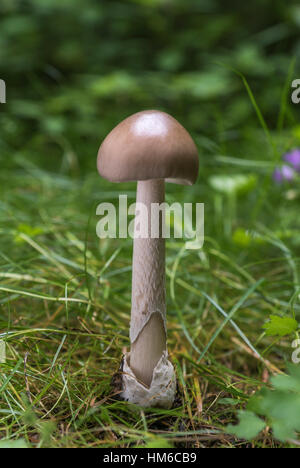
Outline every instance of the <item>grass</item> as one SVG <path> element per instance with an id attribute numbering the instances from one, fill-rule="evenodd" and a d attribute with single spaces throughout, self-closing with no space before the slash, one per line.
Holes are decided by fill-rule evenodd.
<path id="1" fill-rule="evenodd" d="M 239 142 L 230 140 L 216 145 L 196 137 L 202 156 L 200 181 L 192 188 L 167 187 L 167 201 L 205 201 L 205 244 L 202 250 L 186 250 L 182 242 L 171 240 L 167 243 L 167 272 L 168 348 L 178 376 L 179 398 L 174 410 L 142 409 L 117 400 L 110 385 L 112 375 L 117 371 L 121 356 L 129 346 L 128 332 L 130 313 L 132 241 L 128 240 L 97 240 L 95 206 L 103 200 L 116 201 L 120 191 L 134 201 L 135 184 L 114 185 L 100 179 L 92 169 L 83 176 L 74 176 L 68 167 L 52 172 L 43 161 L 36 165 L 29 156 L 18 154 L 0 174 L 0 317 L 1 339 L 6 343 L 6 361 L 0 364 L 0 435 L 5 445 L 24 444 L 31 447 L 125 447 L 135 446 L 188 447 L 269 447 L 292 446 L 295 442 L 281 443 L 275 440 L 270 429 L 266 428 L 255 440 L 248 442 L 226 433 L 226 425 L 236 423 L 236 411 L 243 408 L 251 395 L 269 381 L 270 376 L 284 371 L 286 362 L 291 360 L 291 337 L 268 337 L 262 327 L 271 314 L 299 317 L 299 191 L 296 186 L 275 187 L 268 182 L 273 166 L 273 151 L 265 140 L 263 130 L 248 129 Z M 255 175 L 256 183 L 232 194 L 214 190 L 209 181 L 212 175 L 238 174 Z M 290 131 L 272 134 L 267 132 L 279 152 L 289 145 L 298 144 Z M 211 147 L 208 157 L 202 157 Z"/>

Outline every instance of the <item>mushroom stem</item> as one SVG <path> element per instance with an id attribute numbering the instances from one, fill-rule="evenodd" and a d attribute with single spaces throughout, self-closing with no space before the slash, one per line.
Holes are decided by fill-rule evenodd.
<path id="1" fill-rule="evenodd" d="M 137 201 L 135 227 L 135 235 L 133 253 L 132 290 L 132 302 L 130 336 L 131 340 L 130 366 L 137 379 L 146 386 L 150 387 L 154 369 L 166 348 L 166 327 L 165 322 L 166 318 L 165 291 L 165 242 L 162 236 L 162 224 L 164 220 L 161 211 L 159 219 L 151 218 L 151 207 L 153 203 L 163 204 L 165 190 L 163 178 L 158 180 L 139 181 L 137 185 Z M 137 230 L 148 236 L 143 238 L 137 237 Z M 151 225 L 153 235 L 153 227 L 157 237 L 152 239 L 151 232 Z M 143 203 L 143 210 L 138 204 Z"/>

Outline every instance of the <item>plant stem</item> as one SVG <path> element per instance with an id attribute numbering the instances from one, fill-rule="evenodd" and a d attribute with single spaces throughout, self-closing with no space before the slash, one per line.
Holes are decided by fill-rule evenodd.
<path id="1" fill-rule="evenodd" d="M 132 302 L 130 335 L 131 341 L 130 366 L 136 377 L 146 386 L 150 386 L 154 369 L 166 347 L 166 333 L 165 320 L 166 314 L 165 295 L 165 241 L 162 235 L 162 214 L 159 219 L 151 218 L 151 207 L 153 203 L 163 203 L 165 190 L 164 185 L 164 180 L 151 180 L 147 181 L 139 181 L 137 185 L 137 199 L 133 256 L 132 289 Z M 151 238 L 151 227 L 156 229 L 157 238 Z M 145 236 L 137 239 L 137 232 Z"/>

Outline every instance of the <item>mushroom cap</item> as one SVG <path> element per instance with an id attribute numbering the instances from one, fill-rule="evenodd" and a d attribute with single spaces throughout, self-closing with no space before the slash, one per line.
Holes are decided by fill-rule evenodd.
<path id="1" fill-rule="evenodd" d="M 179 122 L 167 113 L 154 110 L 149 110 L 136 113 L 125 119 L 112 130 L 103 141 L 98 152 L 97 165 L 100 175 L 112 182 L 138 181 L 154 179 L 164 179 L 168 182 L 187 185 L 191 185 L 197 180 L 199 163 L 197 149 L 190 135 Z"/>

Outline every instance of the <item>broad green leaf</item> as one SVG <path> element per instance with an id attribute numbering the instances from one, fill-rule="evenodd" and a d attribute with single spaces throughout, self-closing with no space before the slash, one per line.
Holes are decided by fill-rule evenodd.
<path id="1" fill-rule="evenodd" d="M 238 411 L 239 419 L 239 424 L 235 425 L 227 425 L 226 432 L 236 435 L 238 438 L 250 440 L 254 438 L 263 430 L 265 426 L 265 422 L 260 418 L 253 413 L 249 411 Z"/>
<path id="2" fill-rule="evenodd" d="M 242 228 L 239 228 L 235 230 L 232 237 L 235 244 L 241 247 L 247 247 L 252 243 L 252 239 L 250 234 L 249 233 L 249 232 Z"/>
<path id="3" fill-rule="evenodd" d="M 29 448 L 25 440 L 23 439 L 20 439 L 16 440 L 0 440 L 0 448 Z"/>
<path id="4" fill-rule="evenodd" d="M 252 244 L 260 245 L 265 243 L 264 239 L 261 235 L 254 231 L 245 230 L 244 228 L 237 228 L 234 232 L 232 238 L 234 243 L 239 246 L 244 248 L 249 246 Z"/>
<path id="5" fill-rule="evenodd" d="M 234 174 L 232 175 L 214 175 L 209 178 L 209 183 L 212 188 L 217 191 L 228 195 L 233 194 L 240 194 L 249 192 L 255 187 L 257 179 L 255 175 Z"/>
<path id="6" fill-rule="evenodd" d="M 173 448 L 173 445 L 169 443 L 170 442 L 163 438 L 156 438 L 148 441 L 145 446 L 142 447 L 145 448 Z"/>
<path id="7" fill-rule="evenodd" d="M 217 404 L 222 404 L 226 405 L 235 406 L 241 403 L 241 401 L 237 399 L 229 398 L 222 398 L 217 401 Z"/>
<path id="8" fill-rule="evenodd" d="M 285 424 L 285 422 L 281 420 L 279 421 L 274 421 L 272 425 L 273 433 L 276 438 L 281 441 L 284 442 L 288 440 L 295 439 L 296 437 L 295 432 L 289 425 Z"/>
<path id="9" fill-rule="evenodd" d="M 256 414 L 265 417 L 268 425 L 272 428 L 274 436 L 279 440 L 284 442 L 296 438 L 296 433 L 300 431 L 300 421 L 299 417 L 300 411 L 300 371 L 299 366 L 288 365 L 289 375 L 278 375 L 271 378 L 273 389 L 265 387 L 249 399 L 247 407 L 247 411 L 251 411 Z"/>
<path id="10" fill-rule="evenodd" d="M 284 390 L 296 392 L 300 392 L 300 380 L 293 376 L 289 375 L 278 375 L 271 378 L 271 382 L 274 388 L 278 390 L 284 391 Z"/>
<path id="11" fill-rule="evenodd" d="M 292 318 L 288 317 L 282 317 L 274 315 L 270 315 L 270 321 L 263 325 L 263 327 L 266 331 L 266 335 L 269 336 L 284 336 L 290 334 L 298 329 L 298 324 L 296 320 Z"/>
<path id="12" fill-rule="evenodd" d="M 177 94 L 182 94 L 198 98 L 207 99 L 227 94 L 232 82 L 230 78 L 225 70 L 221 71 L 219 68 L 205 72 L 190 72 L 182 73 L 174 78 L 174 80 L 171 84 Z"/>
<path id="13" fill-rule="evenodd" d="M 17 232 L 14 239 L 16 243 L 21 243 L 25 242 L 23 238 L 20 236 L 20 232 L 21 233 L 25 234 L 30 237 L 34 237 L 39 235 L 43 233 L 43 228 L 39 227 L 35 227 L 25 224 L 19 224 L 17 228 Z"/>

